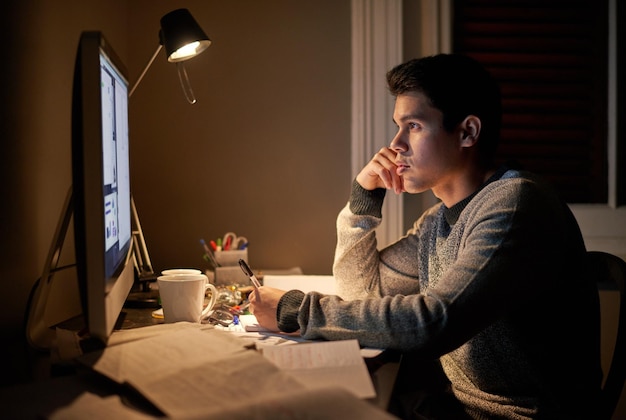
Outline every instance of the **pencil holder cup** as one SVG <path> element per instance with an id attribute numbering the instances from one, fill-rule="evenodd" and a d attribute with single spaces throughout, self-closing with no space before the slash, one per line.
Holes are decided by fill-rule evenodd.
<path id="1" fill-rule="evenodd" d="M 219 266 L 214 268 L 209 272 L 207 269 L 207 275 L 212 283 L 216 285 L 236 285 L 249 284 L 250 281 L 239 265 L 239 260 L 242 259 L 248 263 L 248 249 L 242 250 L 214 251 L 215 259 Z"/>
<path id="2" fill-rule="evenodd" d="M 236 266 L 224 266 L 216 267 L 213 273 L 214 275 L 214 284 L 217 286 L 244 285 L 250 284 L 250 279 L 246 276 L 239 265 Z"/>
<path id="3" fill-rule="evenodd" d="M 218 264 L 223 267 L 236 266 L 241 273 L 241 269 L 239 266 L 239 260 L 242 259 L 248 263 L 248 249 L 243 250 L 239 250 L 217 251 L 214 252 L 215 258 Z"/>

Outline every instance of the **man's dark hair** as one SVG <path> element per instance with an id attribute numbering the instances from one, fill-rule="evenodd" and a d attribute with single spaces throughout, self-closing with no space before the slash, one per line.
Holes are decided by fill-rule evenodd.
<path id="1" fill-rule="evenodd" d="M 495 154 L 500 135 L 502 113 L 500 91 L 498 85 L 486 69 L 474 59 L 460 54 L 441 54 L 408 61 L 395 67 L 386 74 L 389 91 L 396 97 L 407 92 L 422 92 L 430 101 L 431 105 L 442 112 L 444 129 L 451 133 L 468 115 L 474 115 L 481 119 L 482 126 L 478 144 L 484 163 L 489 163 Z"/>

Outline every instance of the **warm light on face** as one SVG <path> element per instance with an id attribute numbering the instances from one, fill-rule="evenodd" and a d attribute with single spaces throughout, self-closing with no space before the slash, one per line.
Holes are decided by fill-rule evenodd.
<path id="1" fill-rule="evenodd" d="M 191 57 L 197 54 L 197 50 L 200 45 L 200 41 L 195 41 L 184 46 L 175 51 L 170 57 L 170 60 L 178 60 Z"/>

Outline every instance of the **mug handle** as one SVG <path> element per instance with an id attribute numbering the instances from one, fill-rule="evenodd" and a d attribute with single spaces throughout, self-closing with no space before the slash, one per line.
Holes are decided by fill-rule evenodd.
<path id="1" fill-rule="evenodd" d="M 205 295 L 207 289 L 211 289 L 211 295 L 210 300 L 206 307 L 204 309 L 201 314 L 201 319 L 202 319 L 208 316 L 213 309 L 214 306 L 217 300 L 218 295 L 216 287 L 212 284 L 208 282 L 208 279 L 207 279 L 204 290 L 205 290 Z"/>

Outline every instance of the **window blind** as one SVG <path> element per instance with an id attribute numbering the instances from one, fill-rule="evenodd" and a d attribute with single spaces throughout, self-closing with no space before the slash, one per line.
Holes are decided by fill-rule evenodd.
<path id="1" fill-rule="evenodd" d="M 608 194 L 607 135 L 608 0 L 454 0 L 453 5 L 453 51 L 470 55 L 485 65 L 500 83 L 503 101 L 503 122 L 501 143 L 498 154 L 498 161 L 516 159 L 524 167 L 541 175 L 553 184 L 564 199 L 571 203 L 606 203 Z"/>

